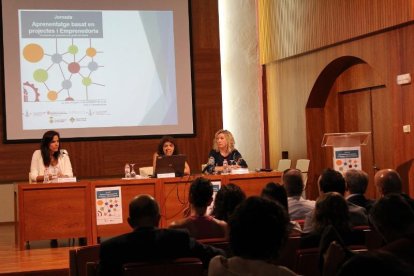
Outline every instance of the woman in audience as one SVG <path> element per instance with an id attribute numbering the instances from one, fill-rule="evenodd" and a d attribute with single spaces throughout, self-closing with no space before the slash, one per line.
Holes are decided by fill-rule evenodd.
<path id="1" fill-rule="evenodd" d="M 263 189 L 261 193 L 261 197 L 277 202 L 282 205 L 285 209 L 287 213 L 289 213 L 288 208 L 288 202 L 287 193 L 283 185 L 282 185 L 278 183 L 270 182 Z M 294 221 L 290 221 L 289 226 L 289 231 L 290 235 L 299 235 L 303 232 L 302 231 L 301 227 L 298 222 Z"/>
<path id="2" fill-rule="evenodd" d="M 260 197 L 254 196 L 247 199 L 240 204 L 235 211 L 229 222 L 230 230 L 230 246 L 235 256 L 228 258 L 221 256 L 216 256 L 210 262 L 208 273 L 209 276 L 232 275 L 296 275 L 286 267 L 274 265 L 272 262 L 278 257 L 279 251 L 287 239 L 289 218 L 284 208 L 277 203 Z"/>
<path id="3" fill-rule="evenodd" d="M 230 217 L 233 213 L 235 209 L 246 197 L 245 193 L 241 189 L 240 187 L 232 183 L 227 184 L 229 185 L 223 185 L 217 193 L 215 197 L 214 203 L 213 210 L 211 215 L 217 219 L 228 222 Z"/>
<path id="4" fill-rule="evenodd" d="M 229 166 L 246 168 L 248 167 L 246 161 L 242 157 L 240 153 L 235 147 L 235 141 L 233 136 L 230 131 L 221 129 L 222 130 L 217 131 L 214 138 L 213 143 L 213 148 L 209 154 L 209 159 L 214 157 L 215 171 L 218 172 L 223 172 L 223 161 L 226 160 Z"/>
<path id="5" fill-rule="evenodd" d="M 331 229 L 340 237 L 338 237 L 345 245 L 358 244 L 365 244 L 365 237 L 363 231 L 353 231 L 351 226 L 349 210 L 345 198 L 340 194 L 336 192 L 329 192 L 321 195 L 317 200 L 315 206 L 315 210 L 312 218 L 314 227 L 313 231 L 307 234 L 302 235 L 300 248 L 318 247 L 323 236 L 328 236 L 333 233 L 327 233 L 326 229 Z M 323 247 L 328 246 L 331 241 L 326 241 L 327 244 L 324 244 Z"/>
<path id="6" fill-rule="evenodd" d="M 44 181 L 44 174 L 46 170 L 50 179 L 57 177 L 73 177 L 73 173 L 71 163 L 68 154 L 66 150 L 62 150 L 60 146 L 60 136 L 58 132 L 51 130 L 44 133 L 40 146 L 40 149 L 35 151 L 32 157 L 30 173 L 31 179 L 33 181 L 40 182 Z"/>
<path id="7" fill-rule="evenodd" d="M 224 221 L 219 220 L 211 216 L 206 214 L 207 208 L 211 203 L 213 199 L 213 187 L 210 180 L 202 177 L 198 177 L 192 182 L 189 193 L 190 211 L 191 213 L 189 217 L 171 223 L 170 228 L 186 229 L 192 237 L 199 239 L 222 238 L 226 238 L 228 230 L 227 223 Z"/>
<path id="8" fill-rule="evenodd" d="M 154 173 L 156 170 L 156 160 L 158 156 L 165 156 L 178 155 L 179 153 L 178 145 L 177 145 L 175 140 L 173 137 L 169 136 L 166 136 L 162 137 L 158 145 L 158 147 L 157 152 L 154 153 L 153 158 L 153 163 Z M 187 162 L 185 162 L 184 174 L 189 175 L 190 173 L 190 168 Z"/>

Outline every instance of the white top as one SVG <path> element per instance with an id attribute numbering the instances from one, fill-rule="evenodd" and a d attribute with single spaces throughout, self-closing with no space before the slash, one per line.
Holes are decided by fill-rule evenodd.
<path id="1" fill-rule="evenodd" d="M 216 256 L 210 261 L 208 271 L 208 276 L 223 276 L 227 275 L 248 276 L 258 275 L 263 276 L 292 276 L 296 274 L 284 266 L 280 266 L 269 263 L 262 260 L 257 260 L 245 259 L 237 256 L 229 258 L 228 259 L 222 256 Z"/>
<path id="2" fill-rule="evenodd" d="M 315 201 L 307 200 L 300 196 L 295 196 L 293 197 L 288 197 L 288 205 L 289 215 L 291 220 L 298 220 L 305 219 L 308 214 L 314 209 L 315 205 Z"/>
<path id="3" fill-rule="evenodd" d="M 36 181 L 37 176 L 43 176 L 44 174 L 45 168 L 42 156 L 40 150 L 36 150 L 33 154 L 31 164 L 30 174 L 32 181 Z M 56 166 L 58 167 L 62 174 L 68 177 L 73 177 L 73 173 L 71 163 L 69 157 L 69 156 L 66 150 L 60 149 L 61 153 L 58 159 L 58 163 Z"/>

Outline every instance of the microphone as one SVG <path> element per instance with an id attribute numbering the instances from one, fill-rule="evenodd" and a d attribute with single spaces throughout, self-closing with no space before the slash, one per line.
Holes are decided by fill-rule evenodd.
<path id="1" fill-rule="evenodd" d="M 211 156 L 208 161 L 207 165 L 205 167 L 202 171 L 202 173 L 206 173 L 204 172 L 208 171 L 208 173 L 212 173 L 213 170 L 215 166 L 215 161 L 214 157 Z"/>

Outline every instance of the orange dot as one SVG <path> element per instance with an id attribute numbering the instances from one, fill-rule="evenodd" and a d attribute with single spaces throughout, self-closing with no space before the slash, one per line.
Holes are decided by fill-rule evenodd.
<path id="1" fill-rule="evenodd" d="M 97 202 L 97 205 L 103 205 L 103 201 L 101 200 L 97 200 L 96 204 Z"/>
<path id="2" fill-rule="evenodd" d="M 55 101 L 57 99 L 58 95 L 56 91 L 51 90 L 51 91 L 48 92 L 47 96 L 50 101 Z"/>
<path id="3" fill-rule="evenodd" d="M 88 48 L 86 51 L 86 55 L 90 57 L 94 57 L 95 56 L 97 52 L 95 48 Z"/>
<path id="4" fill-rule="evenodd" d="M 336 160 L 336 165 L 340 166 L 341 164 L 342 166 L 342 160 Z"/>
<path id="5" fill-rule="evenodd" d="M 40 45 L 36 44 L 29 44 L 25 46 L 23 50 L 23 55 L 26 60 L 33 63 L 40 61 L 43 58 L 44 54 L 43 48 Z"/>

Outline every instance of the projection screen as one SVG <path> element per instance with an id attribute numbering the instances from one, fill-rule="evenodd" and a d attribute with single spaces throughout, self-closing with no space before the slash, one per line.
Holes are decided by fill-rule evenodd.
<path id="1" fill-rule="evenodd" d="M 147 0 L 142 1 L 74 0 L 70 1 L 52 0 L 2 0 L 4 67 L 4 89 L 6 128 L 5 141 L 39 139 L 46 130 L 53 129 L 59 131 L 62 138 L 151 136 L 167 134 L 186 135 L 194 133 L 191 70 L 189 11 L 188 0 Z"/>

